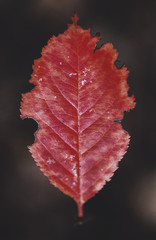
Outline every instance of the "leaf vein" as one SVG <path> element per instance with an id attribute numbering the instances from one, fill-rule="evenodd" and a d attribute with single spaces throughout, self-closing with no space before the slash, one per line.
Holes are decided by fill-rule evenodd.
<path id="1" fill-rule="evenodd" d="M 111 127 L 114 123 L 114 121 L 104 133 L 101 137 L 101 138 L 96 141 L 92 146 L 80 154 L 84 155 L 82 154 L 84 154 L 91 149 L 97 145 L 105 136 L 111 129 Z"/>
<path id="2" fill-rule="evenodd" d="M 110 106 L 100 115 L 97 119 L 84 129 L 80 132 L 82 133 L 94 124 L 96 123 L 94 122 L 97 122 L 108 110 L 112 107 L 115 102 L 115 99 Z"/>
<path id="3" fill-rule="evenodd" d="M 46 124 L 46 126 L 48 126 L 58 137 L 72 149 L 76 152 L 77 152 L 77 149 L 70 144 L 69 142 L 65 141 L 55 129 L 56 128 L 52 128 L 48 123 L 41 119 L 41 118 L 37 112 L 36 114 L 40 120 Z"/>
<path id="4" fill-rule="evenodd" d="M 45 146 L 43 142 L 40 142 L 42 141 L 38 138 L 39 141 L 44 148 L 49 152 L 52 157 L 52 159 L 54 159 L 60 166 L 61 164 L 61 168 L 62 167 L 69 173 L 74 177 L 74 174 L 68 169 L 63 165 L 55 158 L 54 158 L 52 154 L 49 150 L 46 145 Z M 46 162 L 46 164 L 48 167 L 49 169 L 49 166 Z M 44 159 L 43 158 L 43 160 L 44 160 Z"/>
<path id="5" fill-rule="evenodd" d="M 91 171 L 94 167 L 100 164 L 102 164 L 100 163 L 104 160 L 104 156 L 103 154 L 103 158 L 97 161 L 95 161 L 89 169 L 86 169 L 88 170 L 84 173 L 83 174 L 82 176 L 86 175 L 87 173 Z M 104 154 L 106 154 L 111 153 L 113 150 L 115 146 L 113 144 L 113 147 L 109 149 L 109 151 Z M 120 140 L 120 139 L 114 144 L 116 145 Z M 107 171 L 107 168 L 106 169 Z"/>

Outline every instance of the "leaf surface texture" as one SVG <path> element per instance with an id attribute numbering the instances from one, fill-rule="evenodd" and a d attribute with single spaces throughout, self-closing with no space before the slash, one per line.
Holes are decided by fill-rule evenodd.
<path id="1" fill-rule="evenodd" d="M 85 30 L 76 24 L 78 19 L 75 13 L 72 24 L 68 25 L 68 29 L 64 33 L 50 39 L 47 45 L 42 50 L 40 59 L 34 61 L 33 72 L 30 82 L 36 85 L 32 91 L 22 95 L 21 114 L 21 118 L 30 117 L 36 120 L 40 127 L 37 132 L 35 142 L 29 149 L 36 163 L 47 177 L 49 177 L 51 183 L 60 189 L 60 190 L 74 199 L 78 205 L 79 213 L 80 218 L 83 214 L 82 209 L 83 204 L 97 193 L 111 178 L 114 172 L 118 167 L 118 163 L 126 152 L 129 142 L 129 137 L 128 133 L 124 131 L 119 123 L 114 121 L 123 119 L 123 112 L 135 107 L 134 96 L 129 97 L 127 92 L 129 88 L 127 82 L 128 72 L 125 66 L 118 70 L 114 63 L 117 60 L 118 54 L 111 43 L 106 43 L 100 48 L 95 50 L 97 42 L 100 38 L 99 36 L 92 37 L 90 33 L 90 29 Z"/>

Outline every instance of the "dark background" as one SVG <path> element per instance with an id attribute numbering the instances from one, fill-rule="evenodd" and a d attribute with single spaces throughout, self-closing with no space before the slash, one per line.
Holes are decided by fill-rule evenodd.
<path id="1" fill-rule="evenodd" d="M 1 201 L 0 208 L 0 239 L 7 240 L 51 240 L 91 239 L 150 240 L 156 240 L 156 177 L 155 130 L 156 114 L 155 110 L 156 64 L 156 30 L 156 1 L 127 1 L 71 0 L 0 0 L 0 105 L 0 164 L 0 174 L 1 180 L 0 197 Z M 122 124 L 131 136 L 131 142 L 127 153 L 121 162 L 111 181 L 93 198 L 86 203 L 84 207 L 85 218 L 82 226 L 74 225 L 77 214 L 77 208 L 73 200 L 49 184 L 48 180 L 39 170 L 27 149 L 27 145 L 31 145 L 34 140 L 34 133 L 37 129 L 37 123 L 31 119 L 21 120 L 19 116 L 21 94 L 30 91 L 33 87 L 28 81 L 32 72 L 32 65 L 34 60 L 40 57 L 41 50 L 51 36 L 63 33 L 67 27 L 67 23 L 71 23 L 70 17 L 74 14 L 75 10 L 80 18 L 78 24 L 85 28 L 91 27 L 93 34 L 100 31 L 102 38 L 101 43 L 112 42 L 119 52 L 118 68 L 125 64 L 130 71 L 128 81 L 131 88 L 130 93 L 135 93 L 137 105 L 135 109 L 125 114 Z"/>

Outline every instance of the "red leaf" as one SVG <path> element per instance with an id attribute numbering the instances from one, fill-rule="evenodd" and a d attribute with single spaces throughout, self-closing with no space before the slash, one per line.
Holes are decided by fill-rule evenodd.
<path id="1" fill-rule="evenodd" d="M 124 131 L 119 123 L 114 121 L 123 119 L 123 112 L 135 107 L 134 96 L 129 97 L 127 93 L 128 89 L 127 80 L 128 72 L 125 66 L 118 70 L 114 64 L 118 56 L 118 54 L 111 43 L 106 43 L 99 49 L 94 52 L 99 36 L 91 37 L 89 28 L 87 31 L 76 25 L 78 19 L 77 14 L 72 18 L 73 24 L 69 25 L 65 33 L 52 38 L 48 41 L 48 45 L 43 48 L 41 58 L 35 61 L 33 68 L 33 73 L 30 82 L 36 85 L 32 91 L 23 95 L 23 100 L 21 107 L 22 118 L 29 117 L 33 118 L 39 123 L 40 129 L 37 131 L 35 143 L 29 149 L 38 166 L 45 175 L 49 177 L 51 183 L 57 187 L 66 194 L 74 198 L 78 205 L 79 217 L 83 216 L 82 207 L 85 202 L 96 194 L 112 176 L 114 172 L 118 167 L 118 163 L 122 158 L 128 148 L 129 138 L 128 133 Z"/>

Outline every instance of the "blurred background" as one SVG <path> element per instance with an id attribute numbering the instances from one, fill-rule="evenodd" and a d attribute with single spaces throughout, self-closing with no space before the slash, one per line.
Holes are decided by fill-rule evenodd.
<path id="1" fill-rule="evenodd" d="M 156 160 L 155 147 L 156 117 L 155 106 L 156 94 L 155 90 L 156 84 L 156 1 L 150 0 L 137 1 L 67 0 L 0 0 L 0 125 L 0 156 L 1 160 L 0 175 L 1 180 L 0 197 L 0 238 L 4 240 L 50 240 L 93 239 L 148 240 L 156 240 Z M 75 224 L 77 213 L 77 207 L 73 200 L 52 186 L 36 165 L 26 146 L 34 143 L 34 133 L 37 129 L 37 123 L 31 119 L 20 120 L 20 106 L 21 94 L 30 91 L 33 87 L 28 81 L 32 72 L 32 65 L 34 60 L 40 57 L 41 49 L 52 35 L 56 36 L 67 28 L 67 23 L 71 23 L 71 18 L 76 10 L 79 17 L 78 24 L 85 28 L 91 27 L 93 36 L 100 31 L 102 39 L 99 43 L 112 42 L 119 53 L 117 66 L 121 67 L 124 63 L 130 71 L 128 82 L 130 86 L 130 94 L 135 94 L 137 104 L 135 110 L 125 113 L 122 124 L 131 136 L 130 146 L 127 153 L 119 164 L 119 168 L 115 173 L 110 182 L 93 198 L 84 205 L 85 220 L 81 226 Z"/>

